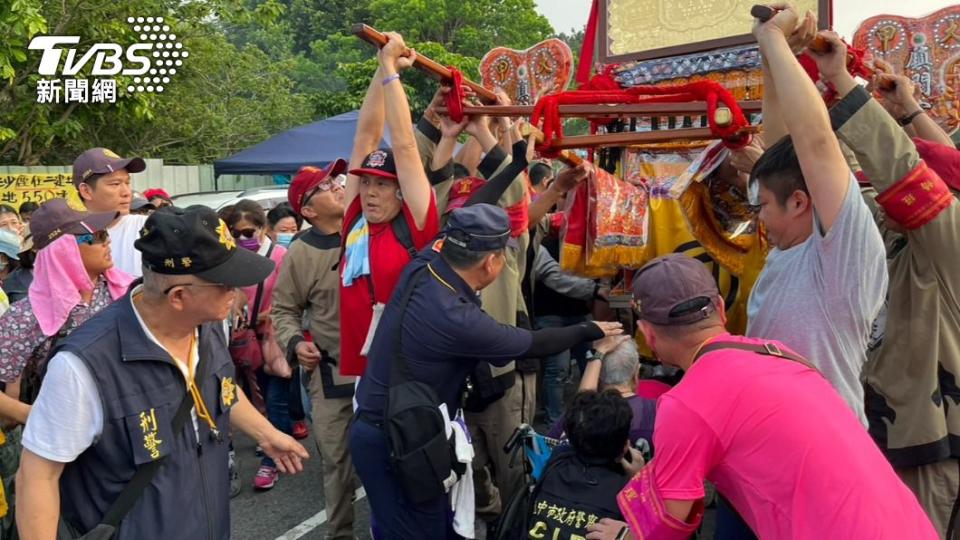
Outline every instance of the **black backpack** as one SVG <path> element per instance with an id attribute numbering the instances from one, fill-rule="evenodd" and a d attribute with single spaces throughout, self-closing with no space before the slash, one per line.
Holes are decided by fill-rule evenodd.
<path id="1" fill-rule="evenodd" d="M 401 213 L 396 216 L 391 222 L 391 226 L 395 235 L 402 247 L 406 249 L 411 259 L 415 258 L 417 254 L 417 250 L 414 244 L 409 226 L 401 209 Z M 362 213 L 358 213 L 345 230 L 349 233 L 353 228 L 362 216 Z"/>
<path id="2" fill-rule="evenodd" d="M 384 427 L 388 440 L 392 467 L 407 497 L 415 506 L 444 495 L 446 491 L 444 483 L 453 473 L 455 459 L 451 440 L 447 439 L 444 418 L 439 409 L 440 402 L 434 390 L 427 384 L 413 380 L 401 347 L 403 315 L 415 288 L 425 275 L 426 268 L 414 272 L 399 303 L 400 319 L 397 323 L 395 343 L 395 356 L 392 361 L 384 420 Z"/>

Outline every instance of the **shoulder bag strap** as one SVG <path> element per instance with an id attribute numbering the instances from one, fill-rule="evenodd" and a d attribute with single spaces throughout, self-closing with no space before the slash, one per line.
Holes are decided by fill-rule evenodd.
<path id="1" fill-rule="evenodd" d="M 412 234 L 403 212 L 402 212 L 392 220 L 391 225 L 395 235 L 402 247 L 404 247 L 411 259 L 411 260 L 417 256 L 417 251 L 413 241 Z"/>
<path id="2" fill-rule="evenodd" d="M 102 519 L 101 524 L 110 526 L 117 527 L 142 494 L 145 488 L 150 484 L 167 457 L 165 457 L 144 464 L 138 467 L 133 477 L 128 483 Z M 185 395 L 181 401 L 172 421 L 173 436 L 179 434 L 190 415 L 190 411 L 193 407 L 193 401 L 189 391 L 185 391 Z M 195 380 L 202 380 L 206 377 L 208 364 L 202 355 L 198 362 Z"/>
<path id="3" fill-rule="evenodd" d="M 417 284 L 421 281 L 427 270 L 426 266 L 412 274 L 398 303 L 398 307 L 400 315 L 394 335 L 394 359 L 390 367 L 390 376 L 388 382 L 388 387 L 392 387 L 397 384 L 410 381 L 412 378 L 407 361 L 402 353 L 402 323 L 407 310 L 407 307 Z"/>
<path id="4" fill-rule="evenodd" d="M 734 349 L 752 352 L 759 355 L 776 357 L 798 362 L 819 372 L 819 371 L 813 364 L 803 357 L 781 349 L 775 344 L 771 342 L 767 342 L 762 344 L 754 344 L 731 342 L 716 342 L 703 346 L 695 357 L 694 361 L 709 353 L 724 349 Z"/>
<path id="5" fill-rule="evenodd" d="M 258 315 L 260 310 L 265 284 L 266 283 L 262 282 L 258 285 L 254 301 L 252 317 L 249 326 L 255 333 L 258 320 Z M 268 249 L 266 256 L 269 259 L 273 251 L 275 244 L 271 243 Z"/>

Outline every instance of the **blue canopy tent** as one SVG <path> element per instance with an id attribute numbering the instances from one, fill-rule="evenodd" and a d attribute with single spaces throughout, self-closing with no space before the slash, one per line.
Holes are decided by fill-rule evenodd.
<path id="1" fill-rule="evenodd" d="M 254 174 L 261 175 L 284 174 L 293 175 L 303 166 L 311 165 L 321 167 L 338 158 L 349 159 L 351 152 L 358 119 L 359 111 L 352 111 L 346 113 L 282 132 L 254 146 L 229 157 L 214 162 L 215 177 L 224 174 Z M 386 129 L 380 146 L 384 148 L 389 147 L 389 133 Z"/>

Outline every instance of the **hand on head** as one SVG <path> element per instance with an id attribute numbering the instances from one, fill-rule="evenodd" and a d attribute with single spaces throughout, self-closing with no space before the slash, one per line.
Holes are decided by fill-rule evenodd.
<path id="1" fill-rule="evenodd" d="M 601 354 L 606 354 L 614 350 L 623 343 L 633 338 L 631 336 L 622 334 L 622 325 L 620 329 L 620 334 L 608 335 L 601 339 L 594 342 L 593 346 L 596 351 Z"/>
<path id="2" fill-rule="evenodd" d="M 592 324 L 594 324 L 600 328 L 603 332 L 605 337 L 612 336 L 619 336 L 623 334 L 623 325 L 619 322 L 596 321 Z M 619 341 L 622 342 L 623 340 Z"/>

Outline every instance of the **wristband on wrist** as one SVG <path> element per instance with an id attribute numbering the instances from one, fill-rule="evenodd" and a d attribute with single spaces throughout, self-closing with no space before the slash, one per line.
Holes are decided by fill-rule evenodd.
<path id="1" fill-rule="evenodd" d="M 600 352 L 595 349 L 591 349 L 587 354 L 586 358 L 587 362 L 596 361 L 602 361 L 605 354 Z"/>
<path id="2" fill-rule="evenodd" d="M 393 74 L 388 76 L 383 79 L 382 84 L 383 85 L 385 86 L 395 80 L 399 80 L 400 76 L 399 72 Z"/>
<path id="3" fill-rule="evenodd" d="M 920 115 L 924 113 L 924 109 L 919 109 L 906 116 L 897 119 L 898 124 L 905 127 L 912 123 L 915 118 Z"/>
<path id="4" fill-rule="evenodd" d="M 622 540 L 626 537 L 629 530 L 627 526 L 623 526 L 620 530 L 615 538 L 615 540 Z"/>

